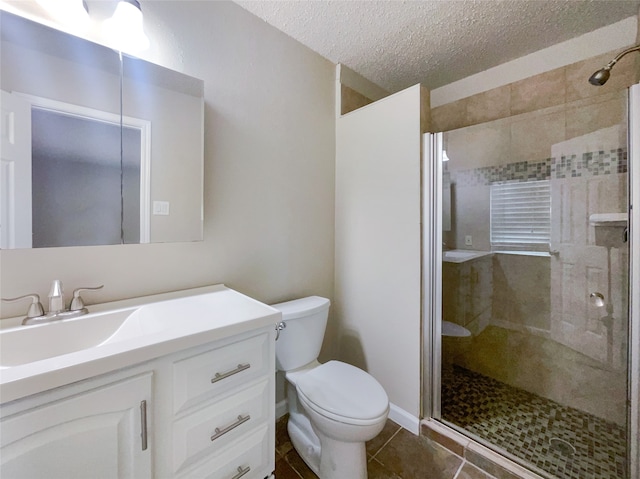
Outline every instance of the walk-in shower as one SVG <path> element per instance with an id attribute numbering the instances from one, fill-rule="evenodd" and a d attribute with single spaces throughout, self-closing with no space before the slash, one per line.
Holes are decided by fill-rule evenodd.
<path id="1" fill-rule="evenodd" d="M 630 296 L 630 175 L 628 141 L 628 92 L 618 91 L 594 99 L 588 98 L 442 133 L 435 171 L 441 228 L 435 236 L 441 244 L 439 271 L 442 289 L 434 315 L 440 324 L 432 329 L 437 335 L 432 344 L 434 391 L 431 409 L 436 420 L 546 477 L 564 479 L 631 479 L 629 444 L 630 416 L 629 406 Z M 447 331 L 464 331 L 470 334 L 451 334 Z"/>

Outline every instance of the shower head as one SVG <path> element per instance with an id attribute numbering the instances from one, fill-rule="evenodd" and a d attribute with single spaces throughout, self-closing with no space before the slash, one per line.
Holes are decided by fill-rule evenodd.
<path id="1" fill-rule="evenodd" d="M 589 83 L 595 86 L 601 86 L 605 84 L 610 77 L 611 66 L 607 65 L 607 66 L 593 73 L 589 79 Z"/>
<path id="2" fill-rule="evenodd" d="M 620 53 L 611 61 L 607 65 L 601 69 L 592 74 L 588 81 L 593 85 L 598 86 L 602 86 L 607 82 L 610 77 L 610 72 L 613 67 L 622 57 L 631 52 L 640 50 L 640 45 L 636 45 Z"/>

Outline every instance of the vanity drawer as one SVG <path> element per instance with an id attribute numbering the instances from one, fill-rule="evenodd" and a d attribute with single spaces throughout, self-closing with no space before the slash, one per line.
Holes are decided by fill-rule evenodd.
<path id="1" fill-rule="evenodd" d="M 178 476 L 181 479 L 186 478 L 209 479 L 245 479 L 262 478 L 270 475 L 273 469 L 272 459 L 273 450 L 270 446 L 269 433 L 269 427 L 265 424 L 240 442 L 235 443 L 213 455 L 200 465 Z"/>
<path id="2" fill-rule="evenodd" d="M 269 371 L 271 348 L 269 346 L 270 336 L 265 333 L 175 362 L 173 367 L 174 379 L 174 397 L 173 412 L 177 413 L 207 399 L 223 393 L 229 392 L 237 387 L 263 375 L 267 375 Z"/>
<path id="3" fill-rule="evenodd" d="M 269 379 L 266 378 L 252 386 L 238 391 L 232 396 L 224 399 L 174 422 L 173 435 L 173 466 L 174 472 L 179 472 L 193 465 L 209 455 L 215 453 L 260 426 L 269 422 L 270 414 L 270 405 L 274 401 L 270 396 Z"/>

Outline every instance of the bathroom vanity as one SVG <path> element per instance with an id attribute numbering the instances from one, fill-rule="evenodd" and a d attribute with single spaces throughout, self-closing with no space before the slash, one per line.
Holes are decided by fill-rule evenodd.
<path id="1" fill-rule="evenodd" d="M 282 317 L 278 311 L 221 285 L 209 287 L 89 307 L 90 314 L 79 318 L 32 326 L 15 326 L 0 330 L 0 347 L 21 341 L 18 331 L 32 338 L 36 349 L 42 337 L 56 338 L 58 326 L 70 335 L 83 324 L 113 321 L 116 326 L 103 327 L 104 340 L 79 350 L 44 358 L 33 352 L 36 358 L 33 362 L 10 347 L 0 353 L 0 463 L 0 477 L 47 477 L 140 478 L 150 477 L 266 478 L 274 471 L 275 379 L 275 325 Z M 52 333 L 42 336 L 44 328 L 50 328 Z"/>
<path id="2" fill-rule="evenodd" d="M 443 252 L 443 320 L 462 326 L 477 335 L 489 324 L 491 317 L 493 282 L 492 252 L 468 250 L 451 250 Z"/>

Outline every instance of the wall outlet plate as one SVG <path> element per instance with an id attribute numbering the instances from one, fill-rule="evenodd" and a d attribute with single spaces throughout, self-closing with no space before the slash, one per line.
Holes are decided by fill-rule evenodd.
<path id="1" fill-rule="evenodd" d="M 466 235 L 465 238 L 465 245 L 468 246 L 472 246 L 472 235 Z"/>
<path id="2" fill-rule="evenodd" d="M 169 215 L 169 209 L 170 205 L 168 201 L 153 201 L 153 215 Z"/>

